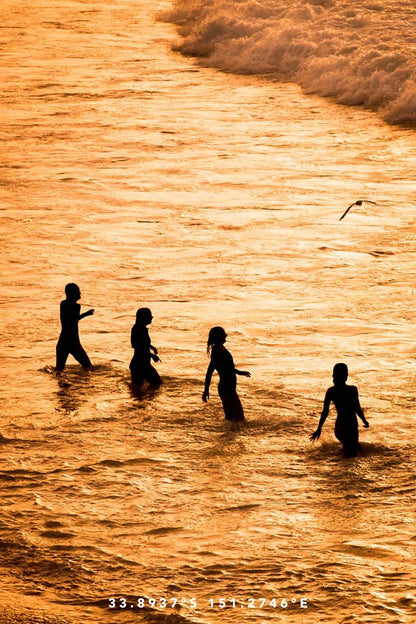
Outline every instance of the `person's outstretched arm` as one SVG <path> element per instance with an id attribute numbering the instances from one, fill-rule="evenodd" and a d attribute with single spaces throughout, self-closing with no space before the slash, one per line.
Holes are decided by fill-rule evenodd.
<path id="1" fill-rule="evenodd" d="M 212 376 L 213 373 L 215 369 L 213 364 L 212 361 L 211 361 L 208 367 L 205 380 L 205 386 L 204 391 L 202 395 L 202 400 L 206 403 L 209 398 L 209 388 Z"/>
<path id="2" fill-rule="evenodd" d="M 319 439 L 323 425 L 328 415 L 331 401 L 331 388 L 327 390 L 324 401 L 324 404 L 320 419 L 318 426 L 315 432 L 310 435 L 310 441 L 313 441 Z"/>
<path id="3" fill-rule="evenodd" d="M 83 318 L 94 314 L 94 309 L 91 309 L 79 315 L 79 320 L 81 320 Z"/>
<path id="4" fill-rule="evenodd" d="M 235 369 L 235 373 L 238 375 L 249 377 L 251 377 L 251 373 L 247 371 L 241 371 L 237 369 Z"/>

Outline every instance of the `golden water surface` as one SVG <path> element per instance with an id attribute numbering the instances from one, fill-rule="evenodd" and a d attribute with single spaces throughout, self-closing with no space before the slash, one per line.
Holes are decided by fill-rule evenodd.
<path id="1" fill-rule="evenodd" d="M 339 105 L 261 76 L 221 74 L 171 50 L 177 36 L 174 26 L 158 19 L 168 2 L 2 0 L 0 165 L 2 370 L 1 419 L 0 605 L 50 617 L 61 616 L 73 623 L 130 622 L 217 623 L 413 622 L 415 617 L 414 434 L 415 155 L 415 130 L 386 124 L 373 112 Z M 334 413 L 329 416 L 320 442 L 310 444 L 335 362 L 346 361 L 371 428 L 359 431 L 364 454 L 345 459 L 333 435 Z M 208 406 L 200 401 L 207 361 L 206 343 L 209 327 L 224 325 L 237 368 L 250 370 L 252 377 L 238 382 L 248 423 L 236 432 L 225 424 L 214 378 Z M 94 308 L 96 313 L 80 322 L 81 340 L 96 368 L 87 374 L 71 359 L 62 377 L 54 376 L 55 345 L 59 334 L 59 305 L 66 282 L 80 284 L 83 310 Z M 160 391 L 137 399 L 129 389 L 130 333 L 137 307 L 150 306 L 155 317 L 149 331 L 163 361 L 157 367 L 165 383 Z M 359 198 L 377 202 L 354 207 L 342 222 L 338 221 L 346 207 Z"/>

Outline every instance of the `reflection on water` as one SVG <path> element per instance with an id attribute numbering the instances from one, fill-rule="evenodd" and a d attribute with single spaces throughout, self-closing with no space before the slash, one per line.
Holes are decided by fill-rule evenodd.
<path id="1" fill-rule="evenodd" d="M 414 413 L 413 283 L 414 265 L 414 130 L 387 126 L 367 110 L 343 107 L 300 92 L 297 87 L 252 76 L 234 76 L 199 67 L 169 49 L 176 35 L 173 26 L 155 20 L 154 12 L 167 6 L 123 2 L 84 4 L 43 0 L 32 9 L 7 0 L 2 54 L 3 164 L 1 168 L 3 369 L 0 476 L 3 503 L 0 526 L 3 602 L 36 612 L 83 622 L 151 622 L 245 624 L 264 622 L 410 622 L 416 607 L 413 595 L 415 543 L 413 521 L 415 455 L 411 435 Z M 351 383 L 357 385 L 370 430 L 360 430 L 363 454 L 346 459 L 333 435 L 334 413 L 330 414 L 320 441 L 313 446 L 308 439 L 317 422 L 336 361 L 348 363 Z M 238 387 L 248 421 L 237 427 L 225 422 L 214 378 L 209 405 L 200 400 L 207 363 L 206 338 L 209 327 L 219 324 L 225 328 L 235 361 L 253 375 Z M 71 359 L 60 377 L 53 368 L 59 325 L 59 303 L 63 286 L 74 280 L 89 297 L 81 302 L 83 312 L 93 306 L 96 312 L 82 331 L 82 342 L 97 367 L 87 374 Z M 157 367 L 165 383 L 156 391 L 133 392 L 130 382 L 130 332 L 136 308 L 149 305 L 153 313 L 152 336 L 164 361 Z M 339 224 L 339 215 L 359 196 L 378 201 L 354 210 Z M 130 611 L 108 609 L 108 597 L 126 598 Z M 140 596 L 157 598 L 157 608 L 129 606 Z M 159 600 L 179 598 L 178 607 L 165 612 Z M 237 601 L 220 609 L 219 598 Z"/>

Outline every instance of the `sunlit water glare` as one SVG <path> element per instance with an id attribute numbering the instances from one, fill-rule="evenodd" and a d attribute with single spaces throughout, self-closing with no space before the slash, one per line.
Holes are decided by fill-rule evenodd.
<path id="1" fill-rule="evenodd" d="M 36 2 L 36 6 L 3 1 L 1 125 L 2 364 L 3 372 L 0 475 L 3 502 L 0 519 L 1 605 L 80 622 L 157 622 L 188 623 L 338 622 L 413 622 L 415 617 L 414 418 L 415 129 L 387 124 L 381 112 L 343 106 L 317 95 L 305 95 L 295 83 L 279 82 L 274 74 L 241 75 L 220 72 L 211 58 L 202 63 L 179 54 L 176 26 L 159 19 L 172 9 L 167 2 Z M 346 460 L 333 435 L 334 414 L 327 420 L 321 440 L 313 445 L 307 439 L 316 426 L 335 362 L 347 362 L 371 428 L 360 432 L 364 455 Z M 200 401 L 208 359 L 205 346 L 210 326 L 224 325 L 236 366 L 253 374 L 238 384 L 248 423 L 236 431 L 224 422 L 214 378 L 208 406 Z M 55 345 L 59 334 L 59 305 L 67 281 L 80 284 L 83 309 L 95 308 L 95 315 L 80 322 L 81 339 L 97 370 L 86 374 L 71 360 L 60 379 L 53 373 Z M 149 332 L 161 355 L 162 390 L 137 398 L 129 388 L 130 330 L 138 307 L 149 306 L 155 316 Z M 377 202 L 354 208 L 339 222 L 346 207 L 359 198 Z M 127 608 L 108 609 L 109 598 L 126 598 Z M 146 609 L 136 606 L 139 596 L 145 597 Z"/>

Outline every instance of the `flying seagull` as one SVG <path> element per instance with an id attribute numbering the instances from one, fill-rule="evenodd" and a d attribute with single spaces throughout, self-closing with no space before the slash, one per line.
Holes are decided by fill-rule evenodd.
<path id="1" fill-rule="evenodd" d="M 340 218 L 339 221 L 343 219 L 347 214 L 352 207 L 356 205 L 360 206 L 364 203 L 367 203 L 376 204 L 376 202 L 369 200 L 357 200 L 349 206 Z"/>

